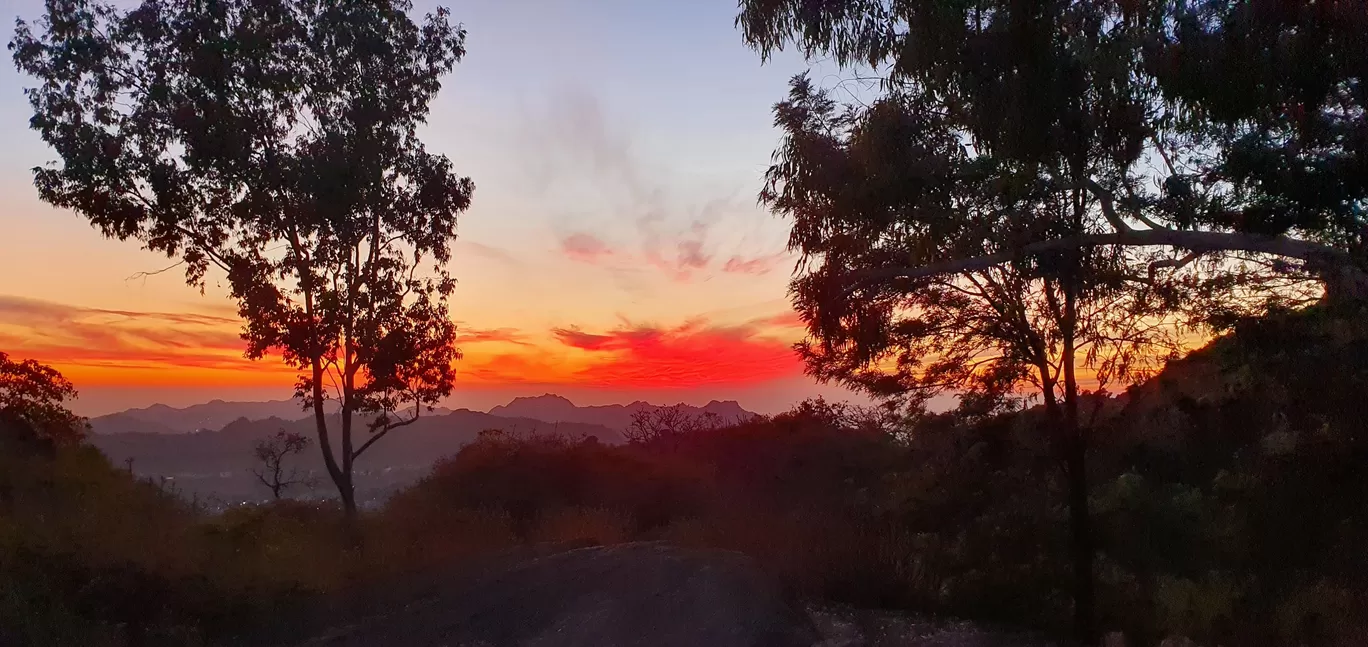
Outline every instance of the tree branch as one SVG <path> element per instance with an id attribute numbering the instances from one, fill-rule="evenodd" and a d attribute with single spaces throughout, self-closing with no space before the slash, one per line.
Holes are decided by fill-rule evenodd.
<path id="1" fill-rule="evenodd" d="M 1027 244 L 1014 251 L 912 267 L 897 267 L 853 274 L 847 293 L 869 283 L 897 279 L 918 279 L 980 271 L 1028 257 L 1055 252 L 1086 248 L 1112 246 L 1143 247 L 1163 246 L 1188 249 L 1202 252 L 1221 251 L 1236 251 L 1267 254 L 1302 260 L 1327 281 L 1345 279 L 1349 281 L 1349 286 L 1368 294 L 1368 276 L 1349 253 L 1323 244 L 1289 238 L 1242 233 L 1155 229 L 1095 234 L 1085 234 Z"/>
<path id="2" fill-rule="evenodd" d="M 255 469 L 249 470 L 259 481 L 262 484 L 266 487 L 271 489 L 274 491 L 275 487 L 266 479 L 262 472 Z"/>
<path id="3" fill-rule="evenodd" d="M 416 422 L 419 418 L 418 407 L 416 407 L 414 416 L 404 420 L 382 426 L 378 432 L 374 432 L 370 438 L 352 453 L 352 459 L 354 460 L 360 456 L 363 452 L 381 438 L 394 429 L 406 426 Z"/>
<path id="4" fill-rule="evenodd" d="M 1151 229 L 1172 229 L 1155 222 L 1148 218 L 1141 209 L 1132 207 L 1130 214 Z M 1127 192 L 1130 199 L 1134 202 L 1138 202 L 1138 198 L 1136 197 L 1132 188 L 1127 186 Z"/>
<path id="5" fill-rule="evenodd" d="M 136 272 L 125 279 L 125 281 L 130 281 L 143 278 L 144 282 L 147 277 L 158 275 L 185 264 L 185 260 L 182 260 L 158 270 L 148 271 L 142 271 Z"/>
<path id="6" fill-rule="evenodd" d="M 1196 250 L 1180 258 L 1176 259 L 1167 259 L 1151 262 L 1148 267 L 1148 274 L 1150 281 L 1153 281 L 1157 270 L 1161 268 L 1167 268 L 1180 269 L 1195 261 L 1206 252 L 1202 250 Z"/>
<path id="7" fill-rule="evenodd" d="M 1094 180 L 1088 179 L 1086 183 L 1086 188 L 1098 198 L 1104 216 L 1117 232 L 1130 232 L 1134 229 L 1116 214 L 1113 195 Z"/>

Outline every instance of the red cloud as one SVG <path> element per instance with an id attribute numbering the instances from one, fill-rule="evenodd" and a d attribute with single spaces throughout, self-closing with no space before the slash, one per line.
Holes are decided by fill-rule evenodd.
<path id="1" fill-rule="evenodd" d="M 711 326 L 699 319 L 674 328 L 646 326 L 626 327 L 599 334 L 587 333 L 575 328 L 553 330 L 553 334 L 565 345 L 591 352 L 595 355 L 590 365 L 574 374 L 578 381 L 603 386 L 628 387 L 684 387 L 723 383 L 751 383 L 800 374 L 802 367 L 789 342 L 761 335 L 755 326 L 748 324 L 737 326 Z"/>
<path id="2" fill-rule="evenodd" d="M 576 233 L 564 238 L 561 242 L 562 252 L 573 260 L 588 263 L 595 263 L 613 255 L 613 251 L 600 239 L 592 235 L 584 233 Z"/>
<path id="3" fill-rule="evenodd" d="M 601 350 L 607 348 L 614 342 L 615 338 L 610 335 L 597 335 L 585 333 L 574 327 L 567 329 L 556 328 L 552 330 L 553 335 L 565 345 L 586 350 Z"/>

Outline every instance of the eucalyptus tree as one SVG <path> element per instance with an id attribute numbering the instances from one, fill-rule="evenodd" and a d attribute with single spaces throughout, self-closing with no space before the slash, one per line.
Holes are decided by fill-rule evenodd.
<path id="1" fill-rule="evenodd" d="M 356 512 L 352 464 L 376 442 L 416 418 L 452 389 L 455 332 L 446 303 L 454 282 L 445 269 L 459 214 L 469 206 L 474 187 L 445 156 L 428 151 L 418 135 L 443 78 L 464 54 L 465 31 L 441 8 L 415 23 L 408 0 L 146 0 L 128 9 L 82 0 L 47 0 L 45 14 L 33 25 L 19 20 L 11 47 L 17 67 L 39 82 L 26 91 L 33 110 L 31 125 L 58 155 L 58 162 L 33 169 L 40 198 L 84 217 L 107 237 L 133 241 L 182 262 L 190 286 L 224 279 L 242 318 L 247 357 L 278 353 L 299 371 L 296 393 L 313 415 L 325 466 L 349 515 Z M 326 399 L 338 400 L 339 418 L 325 415 Z"/>
<path id="2" fill-rule="evenodd" d="M 1087 505 L 1085 415 L 1080 413 L 1080 367 L 1095 372 L 1099 381 L 1128 381 L 1147 374 L 1176 349 L 1192 312 L 1231 314 L 1305 301 L 1309 278 L 1338 295 L 1362 295 L 1368 286 L 1362 254 L 1366 160 L 1364 3 L 1194 2 L 1087 0 L 844 1 L 742 0 L 738 27 L 763 58 L 789 45 L 878 83 L 874 101 L 842 104 L 804 75 L 794 79 L 789 97 L 774 109 L 783 136 L 760 199 L 794 223 L 789 245 L 806 260 L 790 289 L 810 335 L 800 346 L 811 373 L 891 398 L 919 398 L 950 389 L 981 396 L 1032 388 L 1042 399 L 1066 465 L 1073 543 L 1076 627 L 1082 641 L 1094 639 L 1092 556 Z"/>

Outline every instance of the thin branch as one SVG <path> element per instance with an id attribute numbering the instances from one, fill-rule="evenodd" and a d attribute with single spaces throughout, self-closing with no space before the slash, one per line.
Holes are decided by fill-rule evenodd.
<path id="1" fill-rule="evenodd" d="M 176 229 L 191 239 L 206 256 L 210 260 L 221 269 L 226 272 L 230 272 L 231 268 L 229 262 L 211 246 L 207 242 L 203 235 L 177 224 Z"/>
<path id="2" fill-rule="evenodd" d="M 1148 267 L 1148 274 L 1150 281 L 1153 281 L 1157 270 L 1161 268 L 1171 268 L 1175 270 L 1180 269 L 1192 263 L 1202 256 L 1205 252 L 1201 250 L 1196 250 L 1180 258 L 1174 259 L 1167 259 L 1151 262 Z"/>
<path id="3" fill-rule="evenodd" d="M 404 420 L 382 426 L 378 432 L 374 432 L 370 438 L 352 453 L 352 459 L 354 460 L 359 457 L 362 453 L 377 441 L 394 429 L 410 425 L 418 420 L 420 416 L 418 412 L 420 407 L 415 407 L 415 412 L 413 416 Z"/>
<path id="4" fill-rule="evenodd" d="M 1147 226 L 1152 229 L 1172 229 L 1156 222 L 1150 219 L 1144 214 L 1142 209 L 1132 206 L 1130 210 L 1130 214 Z M 1137 203 L 1140 201 L 1135 194 L 1133 188 L 1128 185 L 1126 187 L 1128 196 L 1133 203 Z"/>
<path id="5" fill-rule="evenodd" d="M 125 281 L 130 281 L 140 279 L 145 281 L 147 277 L 158 275 L 185 264 L 184 259 L 173 264 L 158 270 L 148 271 L 142 271 L 136 272 L 125 279 Z"/>
<path id="6" fill-rule="evenodd" d="M 869 283 L 898 279 L 919 279 L 980 271 L 1032 256 L 1075 249 L 1111 246 L 1153 247 L 1163 246 L 1208 251 L 1238 251 L 1267 254 L 1299 259 L 1321 270 L 1320 274 L 1327 275 L 1333 269 L 1354 285 L 1368 290 L 1368 274 L 1358 267 L 1349 253 L 1323 244 L 1283 237 L 1241 233 L 1157 229 L 1079 235 L 1031 243 L 1012 251 L 915 267 L 895 267 L 850 275 L 853 283 L 847 288 L 850 292 Z"/>
<path id="7" fill-rule="evenodd" d="M 1160 156 L 1162 160 L 1165 164 L 1171 175 L 1176 176 L 1177 173 L 1173 164 L 1163 147 L 1156 134 L 1151 133 L 1151 140 Z"/>

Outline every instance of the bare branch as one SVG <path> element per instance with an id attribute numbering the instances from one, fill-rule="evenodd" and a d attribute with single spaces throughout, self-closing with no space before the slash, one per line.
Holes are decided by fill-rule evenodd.
<path id="1" fill-rule="evenodd" d="M 148 277 L 158 275 L 185 264 L 184 259 L 173 264 L 157 270 L 149 271 L 142 271 L 136 272 L 125 279 L 125 281 L 130 281 L 140 279 L 144 280 Z"/>
<path id="2" fill-rule="evenodd" d="M 274 484 L 267 480 L 263 472 L 255 469 L 249 470 L 258 480 L 262 485 L 275 491 L 283 484 Z"/>
<path id="3" fill-rule="evenodd" d="M 1157 135 L 1152 132 L 1150 138 L 1162 160 L 1169 171 L 1170 175 L 1177 175 L 1175 168 L 1169 156 L 1166 152 Z"/>
<path id="4" fill-rule="evenodd" d="M 352 453 L 353 461 L 357 458 L 367 449 L 381 438 L 394 429 L 410 425 L 418 420 L 420 416 L 418 412 L 420 407 L 415 407 L 415 412 L 412 417 L 392 423 L 385 424 L 379 427 L 379 431 L 375 431 L 370 438 Z"/>

